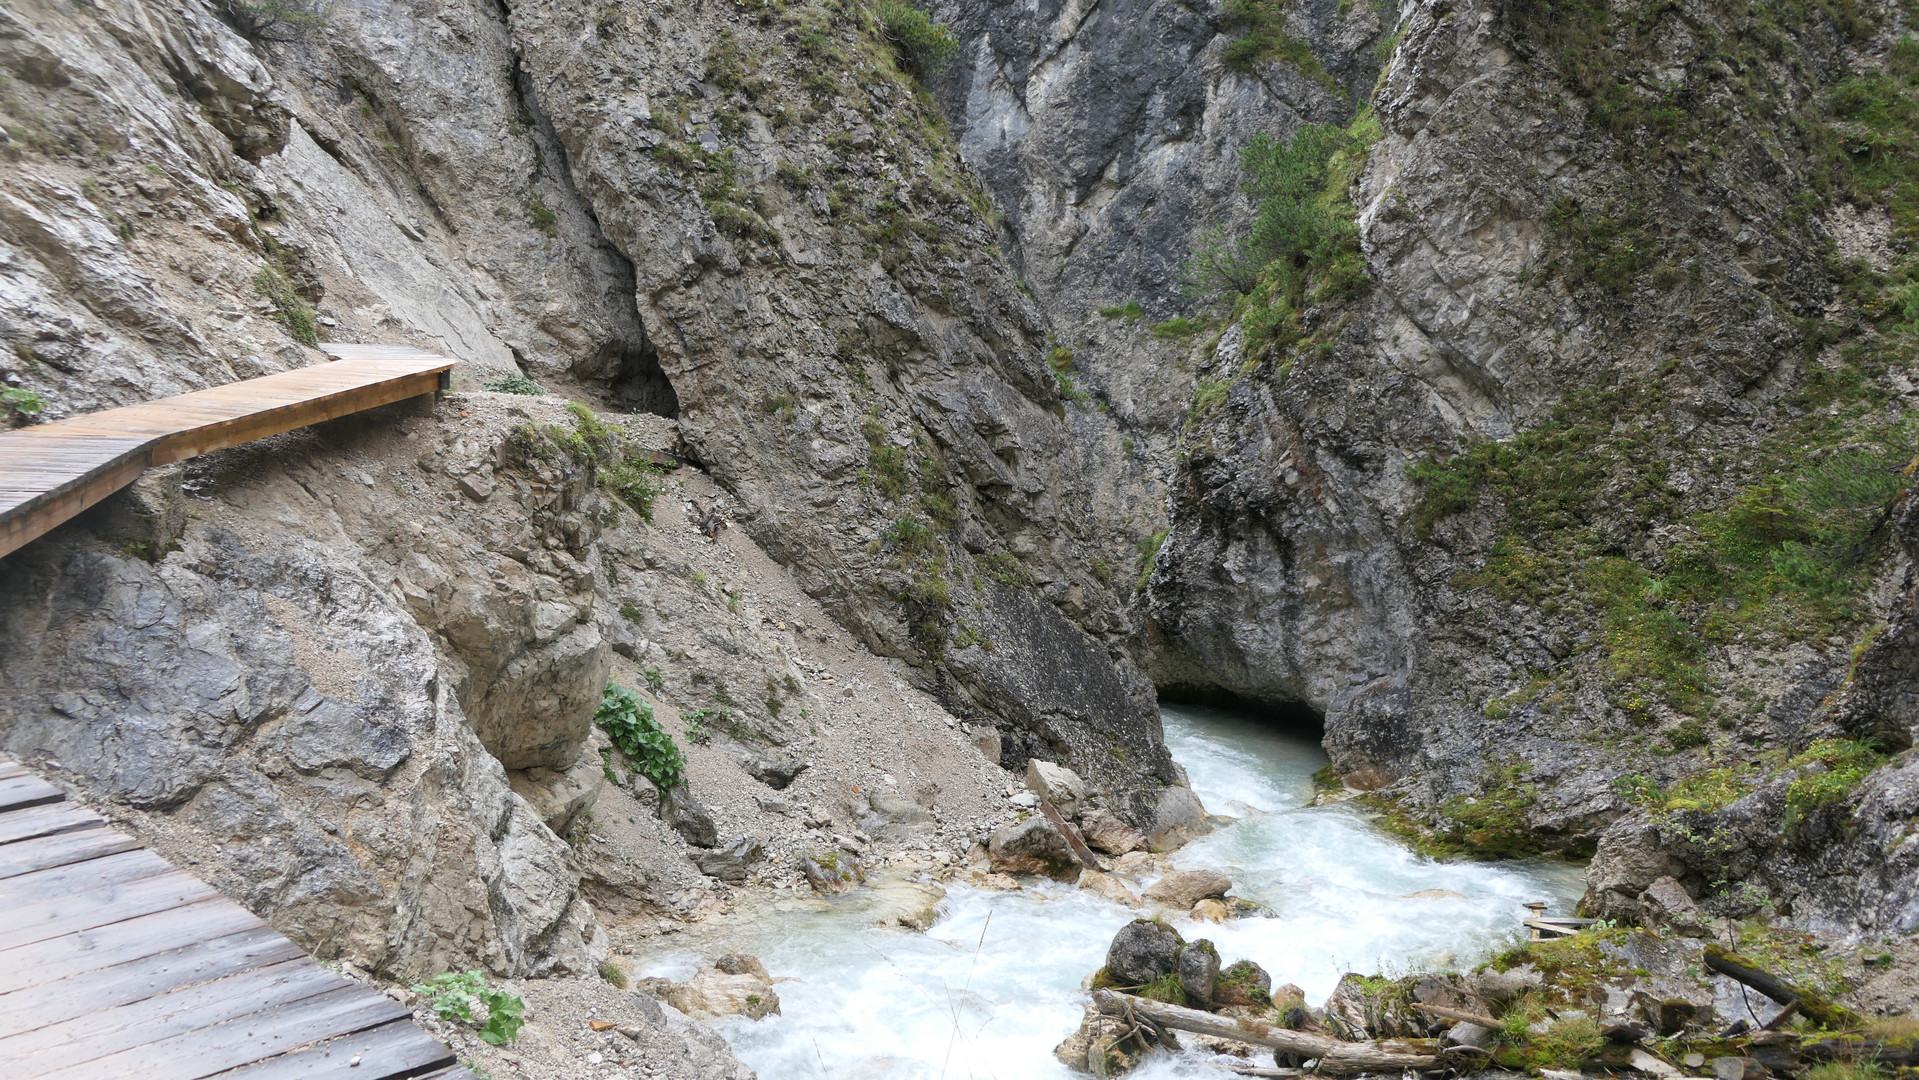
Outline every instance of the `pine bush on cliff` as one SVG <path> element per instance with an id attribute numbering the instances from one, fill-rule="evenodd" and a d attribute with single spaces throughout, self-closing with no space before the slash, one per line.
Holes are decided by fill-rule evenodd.
<path id="1" fill-rule="evenodd" d="M 884 36 L 893 47 L 904 70 L 917 76 L 936 69 L 958 54 L 959 42 L 945 25 L 934 21 L 926 12 L 901 0 L 883 0 L 874 8 Z"/>
<path id="2" fill-rule="evenodd" d="M 1242 189 L 1258 203 L 1254 221 L 1245 236 L 1231 237 L 1216 228 L 1201 236 L 1184 275 L 1189 295 L 1229 302 L 1245 337 L 1245 356 L 1250 363 L 1270 356 L 1283 359 L 1297 345 L 1310 342 L 1300 316 L 1309 307 L 1355 295 L 1368 284 L 1347 189 L 1381 130 L 1367 113 L 1346 129 L 1324 124 L 1306 124 L 1284 142 L 1263 136 L 1255 138 L 1241 153 Z"/>

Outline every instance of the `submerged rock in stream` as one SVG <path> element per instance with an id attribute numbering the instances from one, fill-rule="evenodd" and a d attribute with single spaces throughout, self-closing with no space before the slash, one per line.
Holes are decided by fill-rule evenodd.
<path id="1" fill-rule="evenodd" d="M 802 864 L 802 871 L 807 880 L 816 892 L 827 895 L 845 892 L 864 880 L 864 873 L 858 858 L 850 852 L 838 850 L 819 853 L 805 859 Z"/>

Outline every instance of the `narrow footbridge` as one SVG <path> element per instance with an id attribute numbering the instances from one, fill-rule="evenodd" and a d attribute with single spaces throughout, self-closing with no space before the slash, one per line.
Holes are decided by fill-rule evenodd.
<path id="1" fill-rule="evenodd" d="M 326 344 L 320 347 L 335 361 L 134 405 L 0 433 L 0 558 L 9 554 L 131 483 L 143 470 L 445 388 L 454 360 L 399 346 Z"/>
<path id="2" fill-rule="evenodd" d="M 9 758 L 0 755 L 0 960 L 0 1077 L 72 1080 L 291 1080 L 305 1078 L 475 1080 L 448 1049 L 413 1022 L 408 1010 L 375 989 L 329 971 L 269 926 L 198 879 L 173 867 Z"/>

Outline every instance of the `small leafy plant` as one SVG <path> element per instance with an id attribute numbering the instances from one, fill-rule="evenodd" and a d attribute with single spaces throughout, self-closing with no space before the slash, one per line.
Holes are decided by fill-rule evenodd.
<path id="1" fill-rule="evenodd" d="M 298 292 L 280 266 L 270 263 L 259 270 L 253 280 L 254 289 L 270 302 L 294 339 L 304 345 L 318 346 L 318 336 L 314 310 Z"/>
<path id="2" fill-rule="evenodd" d="M 491 392 L 530 396 L 540 396 L 546 392 L 535 380 L 523 375 L 513 375 L 485 382 L 482 388 Z"/>
<path id="3" fill-rule="evenodd" d="M 29 420 L 44 410 L 45 401 L 33 391 L 12 387 L 0 387 L 0 404 L 24 420 Z"/>
<path id="4" fill-rule="evenodd" d="M 479 1038 L 492 1045 L 499 1046 L 514 1041 L 523 1023 L 524 1002 L 520 997 L 489 987 L 480 971 L 464 972 L 446 972 L 411 987 L 412 992 L 429 996 L 432 1009 L 440 1019 L 469 1023 L 479 1028 Z"/>
<path id="5" fill-rule="evenodd" d="M 595 716 L 596 722 L 607 734 L 614 744 L 659 790 L 664 791 L 680 783 L 684 773 L 685 762 L 683 754 L 654 717 L 651 706 L 630 689 L 609 682 Z"/>

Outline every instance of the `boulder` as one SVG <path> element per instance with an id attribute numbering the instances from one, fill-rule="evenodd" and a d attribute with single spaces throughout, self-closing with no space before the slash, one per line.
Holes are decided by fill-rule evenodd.
<path id="1" fill-rule="evenodd" d="M 1342 1037 L 1354 1039 L 1374 1038 L 1417 1037 L 1425 1034 L 1429 1019 L 1423 1014 L 1411 1009 L 1406 1000 L 1406 984 L 1379 977 L 1368 977 L 1349 972 L 1343 976 L 1326 1003 L 1324 1010 L 1329 1022 Z"/>
<path id="2" fill-rule="evenodd" d="M 685 983 L 672 983 L 664 992 L 665 1001 L 692 1019 L 709 1020 L 731 1015 L 742 1015 L 754 1020 L 780 1013 L 780 1001 L 762 967 L 755 959 L 750 968 L 736 963 L 733 973 L 716 967 L 701 970 Z"/>
<path id="3" fill-rule="evenodd" d="M 1177 970 L 1179 951 L 1185 943 L 1178 931 L 1165 923 L 1154 920 L 1136 919 L 1120 929 L 1109 946 L 1105 968 L 1107 976 L 1116 986 L 1142 986 Z"/>
<path id="4" fill-rule="evenodd" d="M 809 767 L 807 762 L 782 754 L 775 754 L 755 746 L 730 738 L 715 741 L 745 771 L 755 779 L 776 790 L 783 790 L 799 775 Z"/>
<path id="5" fill-rule="evenodd" d="M 1193 916 L 1197 919 L 1217 923 L 1225 922 L 1234 915 L 1232 910 L 1225 901 L 1213 898 L 1207 898 L 1196 902 L 1191 909 Z"/>
<path id="6" fill-rule="evenodd" d="M 736 952 L 723 956 L 715 962 L 715 968 L 723 973 L 737 975 L 746 974 L 755 975 L 770 986 L 772 981 L 770 974 L 758 958 L 750 954 Z"/>
<path id="7" fill-rule="evenodd" d="M 1685 888 L 1672 876 L 1662 876 L 1651 883 L 1640 896 L 1641 920 L 1648 926 L 1667 926 L 1685 936 L 1694 937 L 1706 936 L 1708 929 L 1693 899 Z"/>
<path id="8" fill-rule="evenodd" d="M 1210 898 L 1221 899 L 1232 886 L 1231 880 L 1222 874 L 1207 870 L 1176 871 L 1162 878 L 1143 893 L 1144 899 L 1184 910 L 1190 909 L 1200 900 Z"/>
<path id="9" fill-rule="evenodd" d="M 1026 786 L 1043 801 L 1051 803 L 1065 816 L 1071 817 L 1076 814 L 1086 794 L 1084 781 L 1069 768 L 1035 758 L 1029 760 L 1026 778 Z"/>
<path id="10" fill-rule="evenodd" d="M 1490 1045 L 1494 1033 L 1491 1029 L 1475 1023 L 1463 1021 L 1453 1025 L 1445 1034 L 1445 1042 L 1450 1045 L 1485 1048 Z"/>
<path id="11" fill-rule="evenodd" d="M 1071 883 L 1078 879 L 1083 866 L 1066 836 L 1043 816 L 1036 815 L 1004 827 L 994 833 L 988 845 L 990 864 L 994 872 L 1016 875 L 1043 876 Z"/>
<path id="12" fill-rule="evenodd" d="M 718 845 L 717 829 L 709 812 L 694 797 L 686 785 L 681 783 L 659 794 L 658 815 L 689 843 L 698 847 L 710 848 Z"/>
<path id="13" fill-rule="evenodd" d="M 886 881 L 874 886 L 869 912 L 874 924 L 880 926 L 894 926 L 915 931 L 926 931 L 937 920 L 938 905 L 945 899 L 945 890 L 937 884 L 909 881 Z"/>
<path id="14" fill-rule="evenodd" d="M 1082 834 L 1090 847 L 1113 856 L 1119 856 L 1146 848 L 1147 842 L 1146 837 L 1109 812 L 1098 809 L 1087 809 L 1080 815 L 1080 826 Z"/>
<path id="15" fill-rule="evenodd" d="M 935 823 L 933 816 L 927 809 L 902 796 L 887 792 L 877 791 L 866 795 L 863 806 L 856 807 L 854 817 L 859 829 L 875 839 L 899 841 L 927 832 Z"/>
<path id="16" fill-rule="evenodd" d="M 1209 939 L 1199 939 L 1182 947 L 1177 954 L 1175 969 L 1185 989 L 1189 1004 L 1197 1008 L 1209 1008 L 1213 1005 L 1216 982 L 1220 972 L 1220 963 L 1217 949 Z"/>
<path id="17" fill-rule="evenodd" d="M 1115 1046 L 1133 1027 L 1122 1018 L 1103 1015 L 1093 1005 L 1086 1005 L 1080 1026 L 1073 1034 L 1056 1046 L 1053 1052 L 1056 1059 L 1075 1072 L 1098 1075 L 1091 1055 L 1097 1050 L 1104 1058 L 1099 1067 L 1107 1077 L 1119 1076 L 1135 1067 L 1139 1059 L 1132 1039 Z"/>
<path id="18" fill-rule="evenodd" d="M 817 893 L 831 895 L 845 892 L 864 881 L 863 870 L 856 856 L 844 850 L 830 850 L 807 857 L 802 864 L 802 872 Z"/>
<path id="19" fill-rule="evenodd" d="M 740 838 L 716 849 L 694 852 L 693 860 L 702 873 L 732 883 L 743 882 L 747 879 L 749 868 L 762 857 L 763 847 L 758 841 L 750 838 Z"/>
<path id="20" fill-rule="evenodd" d="M 1212 828 L 1203 805 L 1195 794 L 1188 787 L 1169 787 L 1161 790 L 1150 827 L 1146 833 L 1149 848 L 1157 853 L 1172 850 L 1197 837 L 1211 832 Z"/>
<path id="21" fill-rule="evenodd" d="M 1141 898 L 1116 877 L 1100 871 L 1090 869 L 1083 871 L 1077 883 L 1080 888 L 1124 906 L 1133 907 L 1141 907 Z"/>
<path id="22" fill-rule="evenodd" d="M 1214 984 L 1213 1002 L 1221 1006 L 1245 1006 L 1270 1007 L 1273 1002 L 1271 977 L 1261 966 L 1249 960 L 1240 960 L 1220 971 Z"/>

